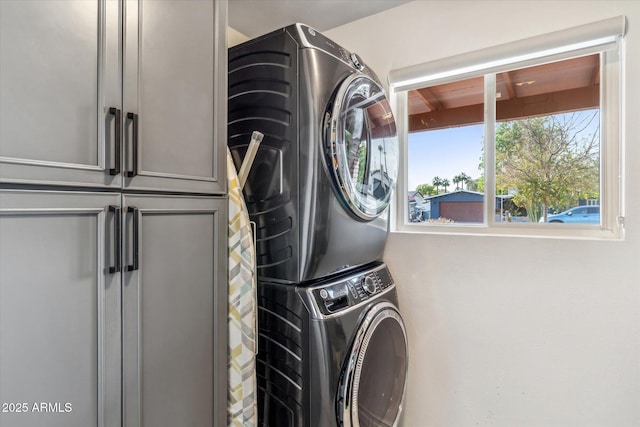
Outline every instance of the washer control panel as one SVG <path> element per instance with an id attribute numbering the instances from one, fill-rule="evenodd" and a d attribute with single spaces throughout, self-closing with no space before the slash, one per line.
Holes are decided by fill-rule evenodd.
<path id="1" fill-rule="evenodd" d="M 394 283 L 393 279 L 386 265 L 382 264 L 376 268 L 362 273 L 349 276 L 344 279 L 315 287 L 310 290 L 314 300 L 320 312 L 324 315 L 330 315 L 347 309 L 365 302 L 371 298 L 380 294 L 393 287 Z"/>

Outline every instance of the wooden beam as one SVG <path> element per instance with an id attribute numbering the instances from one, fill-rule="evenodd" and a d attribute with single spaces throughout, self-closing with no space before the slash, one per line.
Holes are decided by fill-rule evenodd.
<path id="1" fill-rule="evenodd" d="M 509 97 L 505 99 L 511 99 L 515 97 L 515 92 L 511 78 L 510 74 L 508 71 L 503 73 L 502 74 L 507 91 L 508 96 Z"/>
<path id="2" fill-rule="evenodd" d="M 599 66 L 595 68 L 592 77 L 592 84 L 595 85 L 599 85 L 600 81 L 600 68 Z"/>
<path id="3" fill-rule="evenodd" d="M 420 88 L 415 91 L 420 98 L 431 111 L 435 111 L 441 108 L 441 104 L 438 101 L 436 96 L 427 88 Z"/>
<path id="4" fill-rule="evenodd" d="M 409 116 L 409 132 L 430 130 L 482 123 L 484 120 L 484 104 L 478 104 L 474 105 L 436 111 Z"/>
<path id="5" fill-rule="evenodd" d="M 521 98 L 515 98 L 496 102 L 496 120 L 501 121 L 512 120 L 575 111 L 599 107 L 599 86 L 595 85 L 586 87 Z M 484 104 L 477 104 L 457 108 L 430 112 L 409 116 L 409 132 L 414 132 L 438 129 L 484 123 Z"/>
<path id="6" fill-rule="evenodd" d="M 589 86 L 580 88 L 514 99 L 502 102 L 497 102 L 496 107 L 496 120 L 503 121 L 531 117 L 547 115 L 567 112 L 591 108 L 597 108 L 599 105 L 599 86 Z"/>

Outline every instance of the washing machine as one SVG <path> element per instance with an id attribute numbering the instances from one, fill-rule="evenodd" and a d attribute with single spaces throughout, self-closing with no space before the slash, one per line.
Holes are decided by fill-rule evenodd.
<path id="1" fill-rule="evenodd" d="M 396 426 L 401 413 L 407 377 L 407 338 L 404 324 L 398 309 L 397 295 L 393 279 L 385 263 L 375 262 L 338 277 L 319 281 L 310 286 L 294 286 L 278 283 L 262 283 L 259 289 L 259 321 L 261 326 L 257 366 L 259 425 L 275 427 L 333 427 L 337 426 L 370 427 Z"/>
<path id="2" fill-rule="evenodd" d="M 397 175 L 398 163 L 398 144 L 395 121 L 384 89 L 374 72 L 354 53 L 348 51 L 312 28 L 302 24 L 294 24 L 229 49 L 228 86 L 228 142 L 236 167 L 242 165 L 253 131 L 260 131 L 264 136 L 245 184 L 244 193 L 251 220 L 255 222 L 258 275 L 263 280 L 297 284 L 337 274 L 381 259 L 389 228 L 388 206 Z"/>

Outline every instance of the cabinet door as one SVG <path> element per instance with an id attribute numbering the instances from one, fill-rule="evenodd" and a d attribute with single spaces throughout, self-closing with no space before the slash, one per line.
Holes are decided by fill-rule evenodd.
<path id="1" fill-rule="evenodd" d="M 124 223 L 125 235 L 123 297 L 124 420 L 126 426 L 226 426 L 227 295 L 226 274 L 227 230 L 226 199 L 138 196 L 124 195 L 124 206 L 126 214 Z"/>
<path id="2" fill-rule="evenodd" d="M 226 74 L 227 70 L 226 27 L 226 0 L 153 1 L 149 0 L 127 0 L 125 14 L 125 131 L 126 170 L 125 187 L 131 189 L 149 189 L 223 194 L 226 190 L 225 181 L 226 114 Z"/>
<path id="3" fill-rule="evenodd" d="M 101 0 L 1 0 L 0 5 L 0 132 L 0 181 L 7 182 L 121 187 L 123 181 L 117 171 L 119 162 L 116 157 L 117 128 L 116 111 L 121 109 L 120 32 L 121 25 L 119 3 Z"/>
<path id="4" fill-rule="evenodd" d="M 0 411 L 0 425 L 18 427 L 58 427 L 119 426 L 121 421 L 121 292 L 119 272 L 110 273 L 109 267 L 115 267 L 115 246 L 119 240 L 114 237 L 117 211 L 107 206 L 119 206 L 120 196 L 116 194 L 0 191 L 0 400 L 3 406 Z"/>

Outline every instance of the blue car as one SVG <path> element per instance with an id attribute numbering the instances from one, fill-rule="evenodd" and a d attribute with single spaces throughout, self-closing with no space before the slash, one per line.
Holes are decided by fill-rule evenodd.
<path id="1" fill-rule="evenodd" d="M 600 224 L 600 211 L 598 206 L 588 205 L 590 206 L 579 206 L 571 208 L 561 213 L 552 215 L 548 215 L 547 220 L 548 223 L 570 223 L 593 224 Z M 544 222 L 544 218 L 540 218 L 540 222 Z"/>

